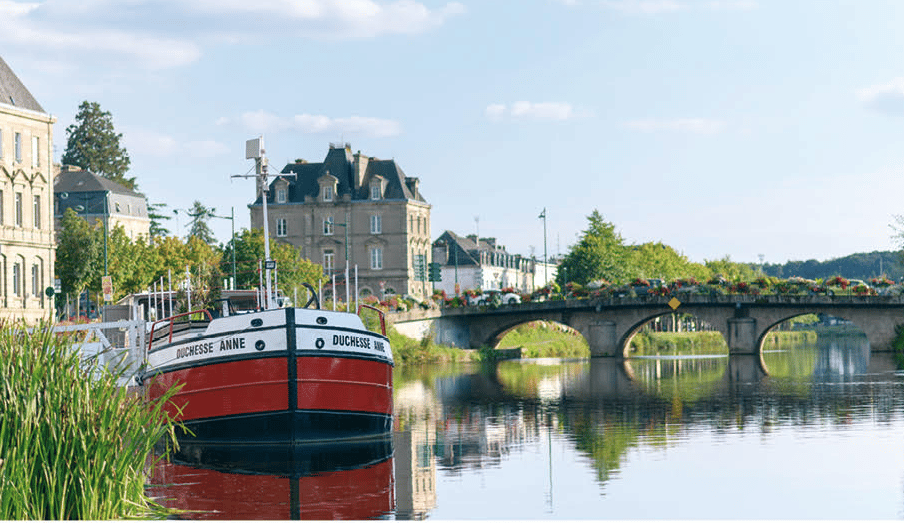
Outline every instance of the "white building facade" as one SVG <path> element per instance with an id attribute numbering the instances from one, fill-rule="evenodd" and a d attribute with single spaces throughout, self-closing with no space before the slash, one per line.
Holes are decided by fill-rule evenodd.
<path id="1" fill-rule="evenodd" d="M 53 174 L 52 155 L 53 125 L 57 118 L 45 112 L 5 62 L 0 57 L 0 317 L 4 320 L 24 320 L 29 323 L 51 318 L 54 304 L 46 289 L 53 286 L 55 246 L 52 201 Z"/>

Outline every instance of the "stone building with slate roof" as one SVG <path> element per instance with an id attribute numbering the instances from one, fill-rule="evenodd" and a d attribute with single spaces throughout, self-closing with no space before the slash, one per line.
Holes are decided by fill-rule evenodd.
<path id="1" fill-rule="evenodd" d="M 52 318 L 53 300 L 44 291 L 54 283 L 54 226 L 50 202 L 53 179 L 52 150 L 53 128 L 56 118 L 45 111 L 2 58 L 0 58 L 0 319 L 23 319 L 31 323 L 43 318 Z"/>
<path id="2" fill-rule="evenodd" d="M 432 245 L 432 259 L 441 265 L 441 282 L 436 283 L 436 288 L 445 291 L 450 297 L 466 290 L 499 290 L 505 288 L 512 288 L 518 293 L 530 293 L 554 280 L 556 273 L 556 266 L 550 263 L 546 264 L 534 259 L 508 253 L 503 246 L 497 244 L 496 238 L 479 238 L 475 235 L 461 236 L 446 230 Z M 458 283 L 458 292 L 454 289 Z"/>
<path id="3" fill-rule="evenodd" d="M 409 295 L 423 299 L 432 293 L 431 283 L 417 280 L 417 265 L 430 263 L 431 253 L 430 224 L 430 206 L 420 192 L 418 178 L 408 177 L 394 160 L 382 160 L 351 152 L 350 144 L 331 144 L 323 162 L 311 163 L 300 160 L 288 164 L 269 186 L 268 201 L 269 232 L 272 238 L 300 247 L 304 257 L 322 265 L 327 276 L 336 278 L 336 292 L 341 301 L 345 299 L 344 275 L 347 259 L 349 268 L 350 299 L 354 300 L 354 267 L 358 267 L 358 289 L 361 297 L 375 295 L 381 298 L 389 294 Z M 258 199 L 249 206 L 252 228 L 262 228 L 262 201 L 259 194 Z M 286 295 L 293 296 L 293 289 L 281 289 Z M 325 287 L 324 294 L 329 297 L 329 292 Z"/>
<path id="4" fill-rule="evenodd" d="M 59 223 L 67 208 L 71 208 L 91 224 L 102 223 L 105 219 L 108 232 L 121 225 L 129 239 L 149 238 L 150 225 L 146 197 L 106 178 L 74 166 L 63 166 L 55 181 L 54 188 L 54 207 L 55 229 L 59 229 Z"/>

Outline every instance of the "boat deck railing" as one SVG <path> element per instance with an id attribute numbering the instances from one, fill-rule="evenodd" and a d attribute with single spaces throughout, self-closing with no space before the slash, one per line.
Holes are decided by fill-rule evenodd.
<path id="1" fill-rule="evenodd" d="M 174 335 L 177 338 L 193 332 L 202 331 L 206 329 L 212 319 L 210 312 L 205 309 L 200 309 L 164 318 L 153 323 L 150 331 L 148 349 L 152 349 L 156 343 L 172 343 Z M 193 321 L 192 316 L 201 315 L 202 319 Z"/>

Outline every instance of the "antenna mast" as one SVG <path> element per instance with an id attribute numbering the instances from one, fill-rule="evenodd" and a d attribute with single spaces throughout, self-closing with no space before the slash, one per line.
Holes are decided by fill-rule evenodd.
<path id="1" fill-rule="evenodd" d="M 275 264 L 270 257 L 267 202 L 269 189 L 268 176 L 268 163 L 265 153 L 263 136 L 246 141 L 246 159 L 255 159 L 255 175 L 235 175 L 232 177 L 257 178 L 262 201 L 263 225 L 265 258 L 264 262 L 265 276 L 265 291 L 263 309 L 273 308 L 277 305 L 272 292 L 271 270 L 275 268 Z"/>

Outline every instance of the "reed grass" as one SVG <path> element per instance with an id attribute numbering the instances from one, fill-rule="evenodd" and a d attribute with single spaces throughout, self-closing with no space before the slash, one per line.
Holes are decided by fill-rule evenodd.
<path id="1" fill-rule="evenodd" d="M 174 442 L 174 425 L 163 407 L 176 391 L 172 390 L 154 402 L 117 384 L 121 372 L 100 367 L 96 362 L 84 362 L 76 351 L 71 349 L 72 337 L 54 334 L 49 325 L 40 325 L 29 331 L 22 324 L 4 326 L 0 331 L 0 520 L 120 519 L 162 516 L 168 511 L 145 495 L 145 483 L 154 444 L 165 437 Z"/>

